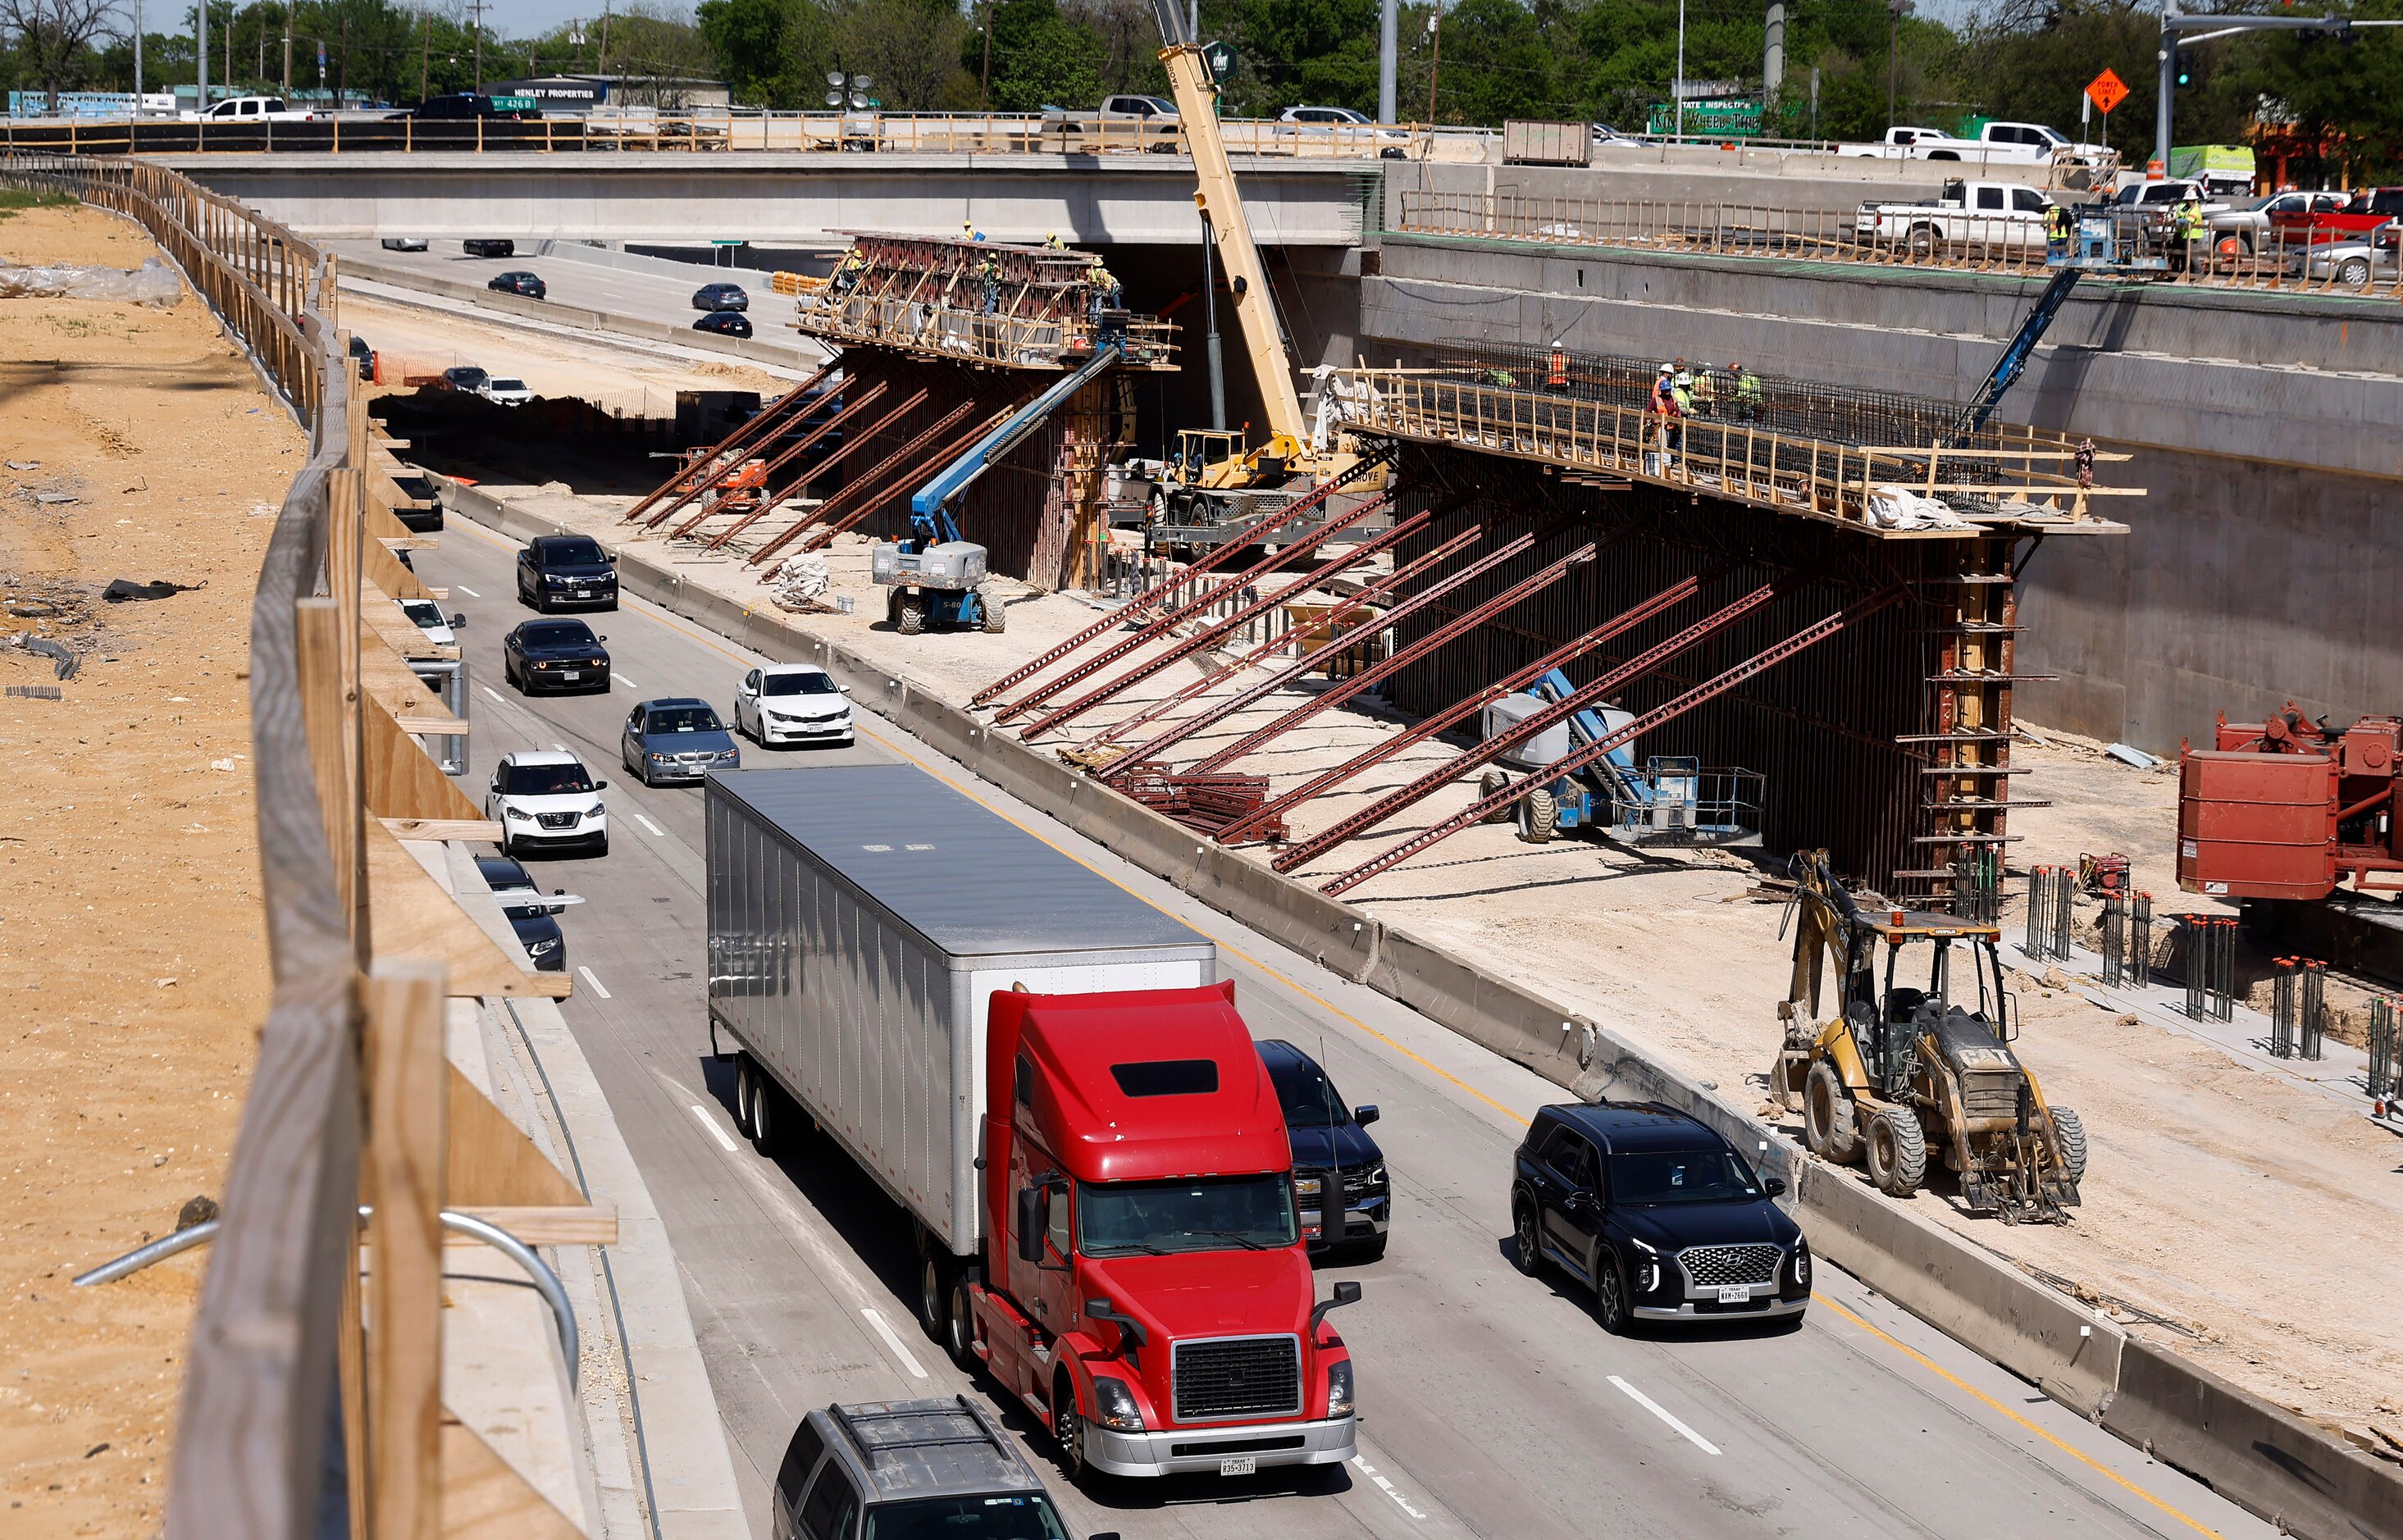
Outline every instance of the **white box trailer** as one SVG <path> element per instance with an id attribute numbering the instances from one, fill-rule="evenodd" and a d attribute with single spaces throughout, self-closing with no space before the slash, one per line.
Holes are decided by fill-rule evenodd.
<path id="1" fill-rule="evenodd" d="M 708 1004 L 713 1037 L 721 1027 L 955 1257 L 974 1255 L 983 1241 L 976 1172 L 984 1108 L 986 1021 L 991 994 L 1021 983 L 1038 994 L 1181 988 L 1216 982 L 1213 941 L 910 765 L 854 765 L 713 774 L 705 790 Z"/>

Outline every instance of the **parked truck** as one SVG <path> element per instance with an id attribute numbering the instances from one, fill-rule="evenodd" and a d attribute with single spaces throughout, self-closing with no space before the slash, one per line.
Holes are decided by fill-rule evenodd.
<path id="1" fill-rule="evenodd" d="M 961 1367 L 979 1368 L 1051 1429 L 1069 1475 L 1244 1474 L 1264 1466 L 1341 1463 L 1354 1452 L 1352 1363 L 1327 1312 L 1360 1297 L 1350 1282 L 1318 1302 L 1296 1208 L 1293 1163 L 1278 1097 L 1205 937 L 912 767 L 852 766 L 715 775 L 706 787 L 709 1022 L 735 1042 L 737 1122 L 761 1146 L 772 1149 L 796 1114 L 813 1122 L 906 1212 L 917 1235 L 919 1312 Z"/>
<path id="2" fill-rule="evenodd" d="M 1957 180 L 1944 182 L 1938 200 L 1910 201 L 1871 201 L 1861 204 L 1855 219 L 1855 238 L 1864 244 L 1901 248 L 1914 258 L 1924 259 L 1941 251 L 1968 249 L 2014 251 L 2045 245 L 2045 213 L 2054 201 L 2041 190 L 2022 184 Z"/>

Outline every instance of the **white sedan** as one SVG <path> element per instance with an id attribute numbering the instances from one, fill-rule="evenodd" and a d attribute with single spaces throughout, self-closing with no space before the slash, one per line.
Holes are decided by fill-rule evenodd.
<path id="1" fill-rule="evenodd" d="M 2398 268 L 2398 243 L 2403 243 L 2403 220 L 2379 228 L 2366 239 L 2333 242 L 2311 248 L 2309 276 L 2348 286 L 2368 286 L 2374 280 L 2392 282 L 2396 278 Z"/>
<path id="2" fill-rule="evenodd" d="M 599 796 L 607 782 L 595 780 L 573 754 L 538 750 L 504 756 L 493 770 L 485 805 L 486 817 L 502 825 L 501 853 L 515 857 L 529 851 L 589 847 L 591 855 L 605 855 L 609 847 L 605 807 Z"/>
<path id="3" fill-rule="evenodd" d="M 835 683 L 823 667 L 806 664 L 771 664 L 747 672 L 737 688 L 735 702 L 736 728 L 766 747 L 813 742 L 849 746 L 855 742 L 853 710 L 846 688 Z"/>

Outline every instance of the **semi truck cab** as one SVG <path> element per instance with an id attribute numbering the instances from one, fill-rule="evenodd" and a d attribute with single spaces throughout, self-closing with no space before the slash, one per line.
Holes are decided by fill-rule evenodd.
<path id="1" fill-rule="evenodd" d="M 1048 1422 L 1071 1475 L 1247 1474 L 1263 1466 L 1341 1463 L 1354 1453 L 1354 1380 L 1349 1354 L 1327 1312 L 1360 1297 L 1357 1283 L 1338 1283 L 1332 1299 L 1318 1302 L 1295 1205 L 1291 1158 L 1279 1100 L 1234 1005 L 1232 981 L 1187 989 L 1062 995 L 996 991 L 989 1007 L 984 1172 L 986 1244 L 982 1280 L 969 1283 L 979 1355 L 998 1382 Z"/>

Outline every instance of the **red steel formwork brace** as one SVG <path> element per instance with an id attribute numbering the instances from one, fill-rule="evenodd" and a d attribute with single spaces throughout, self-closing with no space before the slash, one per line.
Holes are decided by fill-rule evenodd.
<path id="1" fill-rule="evenodd" d="M 861 390 L 826 421 L 785 448 L 762 467 L 762 503 L 754 519 L 780 503 L 783 497 L 769 489 L 776 471 L 874 404 L 890 388 L 886 382 L 877 382 Z M 706 489 L 697 488 L 663 506 L 646 524 L 655 529 Z M 669 539 L 684 539 L 712 516 L 714 508 L 704 507 L 670 532 Z"/>
<path id="2" fill-rule="evenodd" d="M 1594 560 L 1632 532 L 1623 529 L 1559 560 L 1526 577 L 1501 593 L 1450 619 L 1362 672 L 1340 682 L 1233 743 L 1199 761 L 1188 773 L 1207 773 L 1224 769 L 1319 714 L 1340 705 L 1416 660 L 1550 585 L 1585 562 Z"/>
<path id="3" fill-rule="evenodd" d="M 1209 691 L 1257 663 L 1286 643 L 1300 627 L 1288 625 L 1217 669 L 1126 719 L 1112 724 L 1104 731 L 1111 735 L 1122 735 Z M 1472 527 L 1385 576 L 1367 580 L 1359 590 L 1343 598 L 1343 607 L 1364 604 L 1407 582 L 1483 537 L 1483 531 Z"/>
<path id="4" fill-rule="evenodd" d="M 1044 701 L 1153 641 L 1173 633 L 1176 626 L 1227 597 L 1241 593 L 1245 577 L 1239 576 L 1193 597 L 1049 683 L 998 710 L 996 723 L 1039 707 Z M 1391 531 L 1320 565 L 1264 597 L 1244 602 L 1232 620 L 1236 623 L 1393 544 Z M 1334 535 L 1382 511 L 1391 499 L 1389 494 L 1368 501 L 1342 518 L 1330 520 L 1282 552 L 1279 561 L 1308 554 Z M 1104 684 L 1063 710 L 1079 713 L 1151 671 L 1146 667 L 1140 672 Z M 1226 623 L 1214 622 L 1198 634 L 1205 641 L 1223 633 Z M 1022 735 L 1031 737 L 1062 717 L 1057 711 Z M 1413 530 L 1433 515 L 1422 513 L 1410 521 Z M 1186 646 L 1174 655 L 1180 657 L 1194 649 Z"/>
<path id="5" fill-rule="evenodd" d="M 894 406 L 856 437 L 850 437 L 815 466 L 812 474 L 822 474 L 841 464 L 853 451 L 873 441 L 875 437 L 923 404 L 930 391 L 922 387 Z M 784 501 L 782 495 L 763 498 L 761 506 L 707 542 L 704 548 L 713 551 L 721 548 L 738 534 L 766 515 Z"/>
<path id="6" fill-rule="evenodd" d="M 896 483 L 913 474 L 923 475 L 942 461 L 920 458 L 897 478 L 892 477 L 896 467 L 924 454 L 926 447 L 974 411 L 978 403 L 972 398 L 960 402 L 867 469 L 860 472 L 802 519 L 746 558 L 746 565 L 757 565 L 796 536 L 807 534 L 799 549 L 804 553 L 816 550 L 880 508 L 893 494 Z M 968 438 L 945 440 L 946 448 L 962 447 L 985 424 L 979 423 L 970 428 Z"/>
<path id="7" fill-rule="evenodd" d="M 1256 538 L 1291 520 L 1295 515 L 1325 501 L 1327 496 L 1389 462 L 1386 454 L 1368 456 L 1306 497 L 1261 518 L 1184 569 L 1134 597 L 1123 605 L 972 695 L 970 707 L 981 706 L 1056 663 L 1111 630 L 1121 628 L 1238 550 L 1247 548 Z M 1270 555 L 1226 582 L 1241 586 L 1287 560 L 1285 551 Z M 1226 590 L 1224 583 L 1214 587 L 1213 594 Z"/>
<path id="8" fill-rule="evenodd" d="M 1345 842 L 1558 723 L 1603 702 L 1605 697 L 1709 638 L 1805 580 L 1805 575 L 1789 573 L 1743 596 L 1581 687 L 1559 701 L 1518 722 L 1375 803 L 1341 820 L 1311 839 L 1278 855 L 1271 865 L 1286 873 L 1340 843 Z"/>
<path id="9" fill-rule="evenodd" d="M 1021 728 L 1021 739 L 1028 742 L 1082 715 L 1183 659 L 1205 648 L 1251 618 L 1380 553 L 1433 520 L 1432 511 L 1410 516 L 1376 536 L 1331 559 L 1288 583 L 1239 604 L 1226 616 L 1173 643 L 1165 651 L 1136 665 Z"/>
<path id="10" fill-rule="evenodd" d="M 1701 575 L 1682 581 L 1605 621 L 1514 672 L 1428 716 L 1395 737 L 1266 802 L 1258 811 L 1220 831 L 1220 839 L 1229 841 L 1257 833 L 1271 819 L 1448 728 L 1498 699 L 1520 690 L 1555 668 L 1561 668 L 1657 615 L 1693 596 L 1707 577 Z M 1479 606 L 1479 618 L 1489 617 Z"/>
<path id="11" fill-rule="evenodd" d="M 1576 774 L 1620 745 L 1656 728 L 1898 600 L 1906 590 L 1904 585 L 1895 585 L 1828 616 L 1554 763 L 1546 771 L 1554 778 Z M 1365 863 L 1322 884 L 1320 892 L 1336 896 L 1512 803 L 1524 790 L 1516 784 L 1483 798 L 1452 817 L 1394 845 Z"/>
<path id="12" fill-rule="evenodd" d="M 718 443 L 707 449 L 655 490 L 625 510 L 622 520 L 632 522 L 660 498 L 681 492 L 700 490 L 729 467 L 719 462 L 744 447 L 807 404 L 808 395 L 840 367 L 839 358 L 826 363 L 816 373 L 764 408 Z"/>
<path id="13" fill-rule="evenodd" d="M 1128 761 L 1157 759 L 1161 753 L 1308 673 L 1353 643 L 1348 635 L 1332 637 L 1308 654 L 1190 719 L 1175 725 L 1128 754 Z M 1466 582 L 1528 548 L 1555 531 L 1558 526 L 1522 535 L 1393 607 L 1382 619 L 1383 626 L 1395 625 Z M 1102 778 L 1110 779 L 1117 766 L 1100 771 Z M 1582 549 L 1590 557 L 1592 548 L 1589 545 Z"/>

